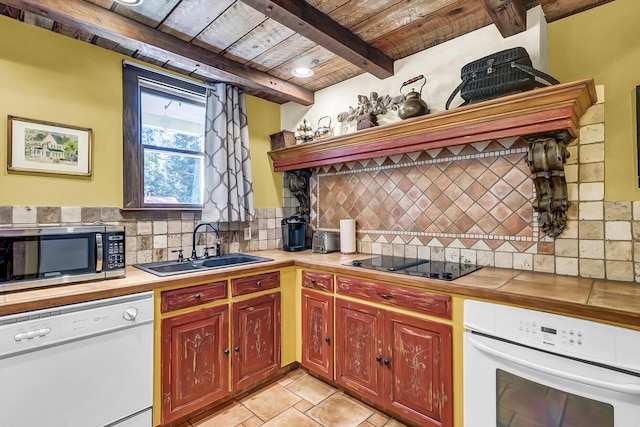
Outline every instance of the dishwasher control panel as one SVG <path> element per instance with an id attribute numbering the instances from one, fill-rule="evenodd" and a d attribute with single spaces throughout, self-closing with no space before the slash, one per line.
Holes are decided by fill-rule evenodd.
<path id="1" fill-rule="evenodd" d="M 153 323 L 153 292 L 146 293 L 106 299 L 5 316 L 0 317 L 0 357 L 19 352 L 79 339 L 94 335 L 115 331 L 137 325 Z"/>

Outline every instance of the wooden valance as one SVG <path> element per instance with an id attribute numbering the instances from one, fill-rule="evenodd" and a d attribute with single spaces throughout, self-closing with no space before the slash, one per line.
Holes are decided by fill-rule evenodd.
<path id="1" fill-rule="evenodd" d="M 436 113 L 312 142 L 270 151 L 269 155 L 273 161 L 275 171 L 285 171 L 398 154 L 503 138 L 547 134 L 560 131 L 567 131 L 573 140 L 578 136 L 579 120 L 586 110 L 597 101 L 593 78 L 538 89 Z"/>

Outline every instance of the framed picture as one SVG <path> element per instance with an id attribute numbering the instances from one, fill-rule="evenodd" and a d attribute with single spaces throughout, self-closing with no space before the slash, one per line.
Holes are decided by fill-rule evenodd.
<path id="1" fill-rule="evenodd" d="M 91 176 L 91 157 L 92 129 L 16 117 L 8 115 L 7 166 L 8 171 L 16 171 Z"/>

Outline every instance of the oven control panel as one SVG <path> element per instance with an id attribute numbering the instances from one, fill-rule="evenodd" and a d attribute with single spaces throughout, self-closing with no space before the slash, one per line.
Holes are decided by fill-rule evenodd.
<path id="1" fill-rule="evenodd" d="M 501 339 L 563 355 L 606 363 L 640 372 L 640 360 L 633 360 L 632 355 L 640 354 L 640 331 L 566 316 L 515 307 L 477 301 L 465 301 L 464 325 L 467 330 L 478 332 Z"/>
<path id="2" fill-rule="evenodd" d="M 584 335 L 581 329 L 576 329 L 569 327 L 561 327 L 559 330 L 556 323 L 549 324 L 552 326 L 546 326 L 533 320 L 534 321 L 520 320 L 518 329 L 520 333 L 529 334 L 535 339 L 540 339 L 543 344 L 551 346 L 564 345 L 571 347 L 572 346 L 582 346 L 584 343 Z"/>

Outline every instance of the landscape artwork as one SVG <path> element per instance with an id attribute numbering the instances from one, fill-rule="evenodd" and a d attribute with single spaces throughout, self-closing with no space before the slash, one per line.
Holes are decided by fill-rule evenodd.
<path id="1" fill-rule="evenodd" d="M 8 123 L 9 136 L 8 143 L 7 170 L 21 172 L 38 172 L 42 173 L 80 175 L 87 176 L 91 175 L 91 129 L 55 123 L 8 116 Z"/>
<path id="2" fill-rule="evenodd" d="M 24 153 L 25 161 L 30 162 L 56 164 L 65 164 L 75 166 L 78 164 L 78 136 L 52 132 L 43 132 L 41 129 L 25 128 L 25 151 Z"/>

